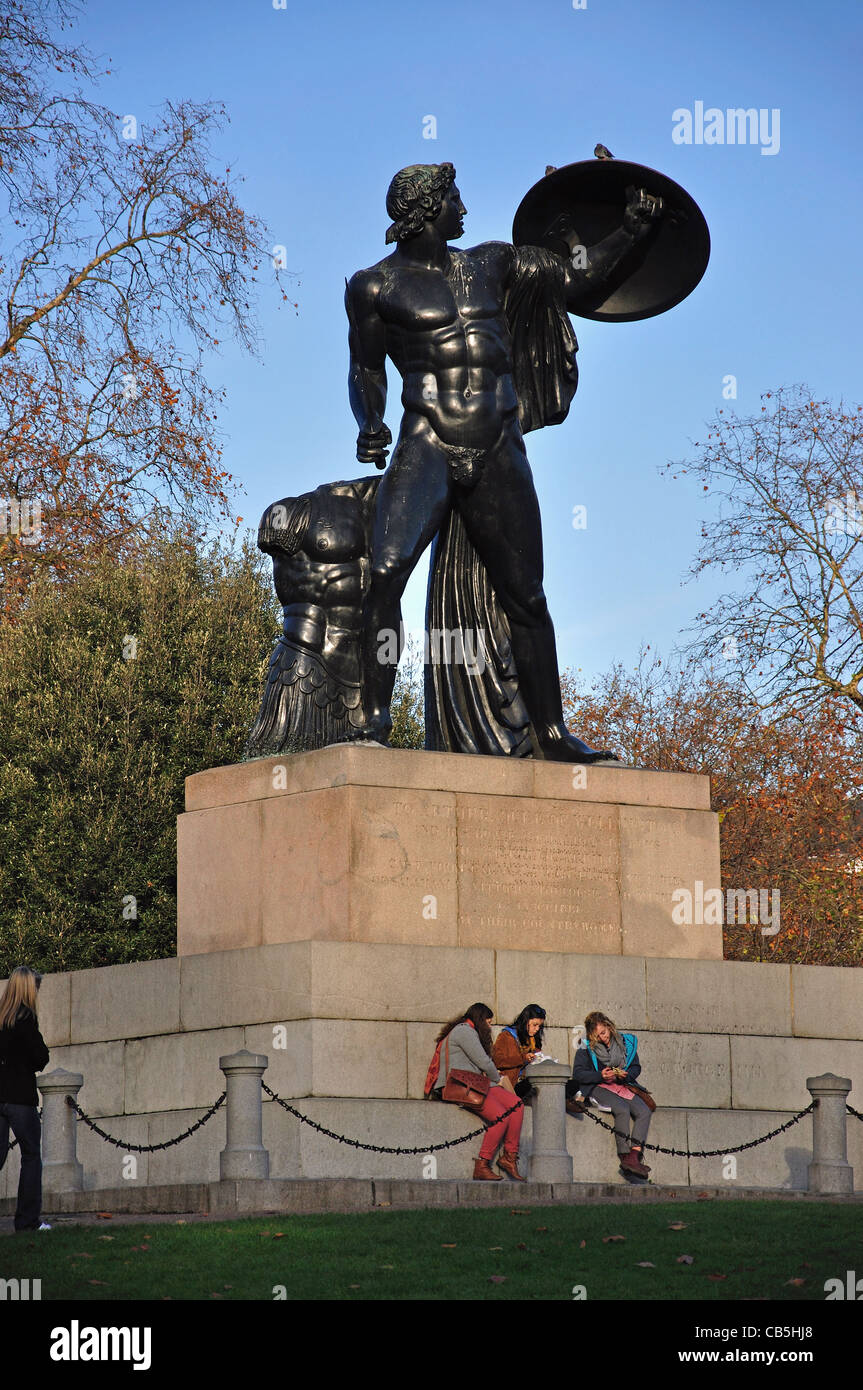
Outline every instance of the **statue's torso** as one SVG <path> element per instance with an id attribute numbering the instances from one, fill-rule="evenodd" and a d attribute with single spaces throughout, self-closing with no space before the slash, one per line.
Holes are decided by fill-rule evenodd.
<path id="1" fill-rule="evenodd" d="M 466 253 L 450 248 L 450 264 L 445 271 L 384 261 L 378 309 L 386 328 L 386 350 L 403 378 L 402 403 L 407 416 L 415 415 L 424 418 L 444 442 L 479 447 L 492 444 L 498 436 L 504 419 L 517 413 L 518 403 L 511 375 L 511 343 L 504 312 L 505 284 L 509 248 L 499 243 L 489 243 Z"/>
<path id="2" fill-rule="evenodd" d="M 303 602 L 319 605 L 326 610 L 331 621 L 349 626 L 355 625 L 368 565 L 366 523 L 360 503 L 355 497 L 334 495 L 327 490 L 322 502 L 315 494 L 308 528 L 300 549 L 293 554 L 277 550 L 273 552 L 275 589 L 282 604 Z"/>

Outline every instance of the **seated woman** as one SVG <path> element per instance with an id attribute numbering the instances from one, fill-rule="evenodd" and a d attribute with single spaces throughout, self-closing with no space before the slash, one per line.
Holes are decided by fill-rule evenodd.
<path id="1" fill-rule="evenodd" d="M 483 1003 L 474 1003 L 468 1010 L 445 1025 L 436 1039 L 436 1051 L 427 1076 L 425 1093 L 428 1098 L 442 1099 L 440 1095 L 450 1071 L 459 1070 L 485 1074 L 492 1082 L 481 1109 L 477 1113 L 488 1125 L 474 1168 L 473 1179 L 499 1181 L 505 1173 L 515 1181 L 526 1181 L 518 1168 L 519 1142 L 524 1115 L 523 1104 L 515 1095 L 508 1083 L 502 1084 L 502 1078 L 491 1057 L 492 1042 L 490 1025 L 493 1019 L 493 1011 Z M 500 1177 L 492 1171 L 491 1160 L 502 1143 L 503 1149 L 497 1160 Z M 513 1110 L 505 1119 L 498 1118 L 507 1110 Z"/>
<path id="2" fill-rule="evenodd" d="M 542 1051 L 542 1042 L 546 1011 L 539 1005 L 529 1004 L 520 1013 L 513 1023 L 503 1028 L 495 1041 L 492 1053 L 492 1060 L 504 1076 L 509 1080 L 518 1096 L 525 1099 L 532 1093 L 532 1087 L 524 1075 L 527 1067 Z"/>
<path id="3" fill-rule="evenodd" d="M 619 1032 L 612 1020 L 595 1010 L 587 1016 L 584 1023 L 586 1036 L 576 1050 L 571 1079 L 566 1090 L 580 1088 L 584 1097 L 611 1111 L 614 1124 L 615 1140 L 622 1173 L 647 1177 L 651 1169 L 641 1160 L 642 1147 L 647 1137 L 651 1114 L 650 1108 L 626 1083 L 637 1079 L 641 1073 L 636 1034 Z"/>

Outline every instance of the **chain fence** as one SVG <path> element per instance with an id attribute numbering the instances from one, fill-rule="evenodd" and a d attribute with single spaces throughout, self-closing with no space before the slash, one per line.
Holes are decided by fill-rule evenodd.
<path id="1" fill-rule="evenodd" d="M 400 1156 L 421 1156 L 458 1147 L 483 1135 L 489 1126 L 485 1124 L 457 1138 L 420 1146 L 385 1146 L 355 1139 L 335 1132 L 306 1115 L 277 1094 L 262 1079 L 261 1084 L 263 1092 L 288 1113 L 313 1130 L 334 1141 L 363 1151 Z M 126 1152 L 156 1152 L 170 1148 L 182 1142 L 204 1126 L 226 1102 L 224 1090 L 206 1113 L 182 1133 L 159 1143 L 144 1145 L 123 1141 L 107 1133 L 79 1106 L 72 1096 L 66 1096 L 66 1103 L 87 1126 L 106 1142 Z M 694 1158 L 723 1157 L 753 1149 L 787 1131 L 815 1110 L 818 1100 L 812 1100 L 809 1105 L 784 1123 L 758 1138 L 734 1146 L 711 1150 L 690 1150 L 645 1143 L 641 1146 L 644 1150 L 673 1157 Z M 613 1135 L 627 1140 L 631 1137 L 587 1108 L 582 1113 Z M 492 1123 L 496 1125 L 507 1118 L 524 1104 L 518 1099 L 513 1105 L 496 1117 Z M 863 1114 L 846 1103 L 846 1110 L 862 1122 Z M 10 1140 L 9 1149 L 16 1141 Z"/>
<path id="2" fill-rule="evenodd" d="M 699 1158 L 723 1157 L 757 1147 L 789 1129 L 814 1110 L 819 1102 L 814 1099 L 808 1106 L 779 1127 L 760 1137 L 737 1146 L 708 1151 L 693 1151 L 685 1149 L 668 1148 L 644 1142 L 641 1147 L 645 1150 L 676 1157 Z M 592 1114 L 590 1110 L 585 1110 L 584 1113 L 597 1124 L 616 1136 L 629 1141 L 629 1135 L 614 1128 L 613 1124 L 602 1120 L 599 1116 Z"/>
<path id="3" fill-rule="evenodd" d="M 486 1125 L 459 1138 L 437 1144 L 420 1147 L 385 1147 L 355 1140 L 332 1131 L 306 1116 L 275 1093 L 262 1081 L 262 1088 L 266 1094 L 296 1118 L 313 1129 L 338 1142 L 366 1151 L 407 1156 L 423 1155 L 455 1147 L 476 1138 L 485 1133 Z M 722 1157 L 757 1147 L 789 1129 L 816 1108 L 818 1102 L 814 1099 L 808 1106 L 786 1122 L 763 1136 L 736 1146 L 712 1151 L 694 1151 L 669 1148 L 645 1143 L 642 1147 L 651 1151 L 677 1157 L 697 1158 Z M 604 1121 L 587 1109 L 583 1112 L 596 1123 L 616 1136 L 629 1139 L 629 1135 L 615 1129 L 612 1124 Z M 498 1123 L 519 1108 L 520 1101 L 494 1119 L 493 1124 Z"/>
<path id="4" fill-rule="evenodd" d="M 204 1126 L 226 1101 L 226 1092 L 223 1091 L 216 1101 L 204 1115 L 181 1134 L 172 1138 L 155 1144 L 141 1145 L 119 1140 L 99 1127 L 92 1118 L 88 1116 L 71 1096 L 66 1095 L 66 1103 L 90 1129 L 105 1141 L 126 1152 L 135 1152 L 139 1153 L 154 1152 L 167 1149 L 180 1143 Z"/>
<path id="5" fill-rule="evenodd" d="M 484 1134 L 487 1128 L 485 1124 L 461 1137 L 436 1144 L 419 1147 L 389 1147 L 376 1145 L 352 1139 L 346 1136 L 337 1134 L 303 1114 L 275 1093 L 262 1081 L 262 1089 L 274 1101 L 300 1121 L 320 1133 L 338 1142 L 359 1149 L 378 1153 L 411 1156 L 424 1155 L 456 1147 Z M 494 1124 L 498 1123 L 513 1113 L 524 1104 L 518 1099 L 513 1105 L 496 1117 Z"/>

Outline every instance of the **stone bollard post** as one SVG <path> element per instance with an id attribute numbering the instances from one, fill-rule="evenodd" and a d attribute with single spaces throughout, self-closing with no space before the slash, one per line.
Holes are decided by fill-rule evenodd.
<path id="1" fill-rule="evenodd" d="M 851 1089 L 851 1081 L 829 1073 L 807 1079 L 806 1086 L 812 1096 L 818 1103 L 813 1113 L 813 1158 L 808 1167 L 808 1190 L 826 1194 L 852 1193 L 853 1189 L 853 1169 L 847 1160 L 846 1121 L 846 1099 Z"/>
<path id="2" fill-rule="evenodd" d="M 66 1103 L 66 1097 L 70 1094 L 75 1101 L 83 1084 L 83 1075 L 56 1069 L 37 1077 L 36 1082 L 42 1098 L 42 1179 L 44 1191 L 54 1193 L 83 1190 L 83 1168 L 77 1157 L 76 1147 L 77 1131 L 77 1115 Z"/>
<path id="3" fill-rule="evenodd" d="M 524 1075 L 536 1089 L 537 1094 L 531 1102 L 532 1118 L 532 1148 L 528 1168 L 528 1179 L 532 1181 L 571 1183 L 573 1179 L 572 1160 L 567 1150 L 566 1138 L 565 1084 L 570 1078 L 570 1068 L 563 1064 L 551 1061 L 532 1063 L 526 1070 Z"/>
<path id="4" fill-rule="evenodd" d="M 220 1155 L 220 1176 L 222 1180 L 269 1177 L 269 1155 L 262 1143 L 262 1101 L 261 1078 L 268 1065 L 268 1057 L 243 1049 L 232 1055 L 220 1057 L 219 1064 L 226 1076 L 226 1146 Z"/>

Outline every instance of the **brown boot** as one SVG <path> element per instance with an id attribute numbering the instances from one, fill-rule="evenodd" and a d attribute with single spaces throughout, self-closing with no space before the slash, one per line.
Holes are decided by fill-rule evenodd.
<path id="1" fill-rule="evenodd" d="M 646 1178 L 649 1174 L 649 1170 L 640 1161 L 638 1154 L 634 1151 L 630 1151 L 627 1155 L 623 1156 L 620 1161 L 620 1167 L 622 1171 Z"/>
<path id="2" fill-rule="evenodd" d="M 510 1178 L 516 1181 L 525 1182 L 526 1178 L 521 1174 L 518 1168 L 518 1155 L 509 1153 L 505 1150 L 498 1156 L 497 1167 L 502 1173 L 506 1173 Z"/>
<path id="3" fill-rule="evenodd" d="M 473 1180 L 483 1180 L 500 1181 L 503 1179 L 495 1174 L 492 1169 L 489 1161 L 478 1156 L 475 1160 Z"/>

